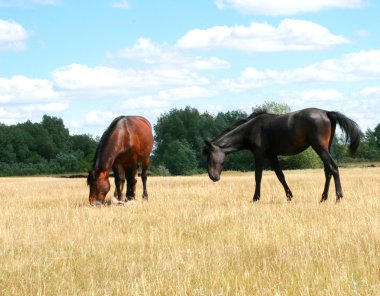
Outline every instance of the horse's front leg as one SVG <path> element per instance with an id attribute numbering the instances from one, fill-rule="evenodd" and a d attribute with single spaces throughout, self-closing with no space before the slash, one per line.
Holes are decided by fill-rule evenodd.
<path id="1" fill-rule="evenodd" d="M 119 172 L 118 167 L 114 167 L 113 170 L 115 181 L 115 186 L 114 197 L 118 196 L 117 197 L 118 201 L 120 201 L 122 200 L 122 196 L 121 192 L 120 187 L 121 180 Z"/>
<path id="2" fill-rule="evenodd" d="M 126 174 L 127 188 L 126 195 L 127 201 L 135 200 L 135 192 L 137 180 L 136 181 L 137 166 L 136 164 L 136 167 L 130 168 L 126 170 Z"/>
<path id="3" fill-rule="evenodd" d="M 255 157 L 255 190 L 253 198 L 253 202 L 255 202 L 259 200 L 260 198 L 261 184 L 263 165 L 263 159 L 260 157 Z"/>

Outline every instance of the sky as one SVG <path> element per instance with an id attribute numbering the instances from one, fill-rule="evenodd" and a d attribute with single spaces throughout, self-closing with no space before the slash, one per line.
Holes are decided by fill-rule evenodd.
<path id="1" fill-rule="evenodd" d="M 99 137 L 114 118 L 120 115 L 143 115 L 155 124 L 158 117 L 174 108 L 180 109 L 188 106 L 213 114 L 235 110 L 251 113 L 253 108 L 269 101 L 288 104 L 292 110 L 314 107 L 341 112 L 356 121 L 363 131 L 380 124 L 380 0 L 185 0 L 97 0 L 0 0 L 0 122 L 9 125 L 27 121 L 40 122 L 44 114 L 61 118 L 71 134 L 88 134 Z"/>

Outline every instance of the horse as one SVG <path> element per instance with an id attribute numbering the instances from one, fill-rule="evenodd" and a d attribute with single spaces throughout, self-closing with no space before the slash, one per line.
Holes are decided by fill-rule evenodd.
<path id="1" fill-rule="evenodd" d="M 118 201 L 122 202 L 120 187 L 120 177 L 118 169 L 119 164 L 124 169 L 127 182 L 126 201 L 135 200 L 136 176 L 139 163 L 141 163 L 142 167 L 141 177 L 143 185 L 143 199 L 147 201 L 148 197 L 147 186 L 147 172 L 150 162 L 150 154 L 152 150 L 154 141 L 151 124 L 146 118 L 139 116 L 120 116 L 115 118 L 103 134 L 100 140 L 96 150 L 93 162 L 92 169 L 88 170 L 87 184 L 89 187 L 89 199 L 90 205 L 103 205 L 105 198 L 110 189 L 109 172 L 112 169 L 115 175 L 115 183 L 118 195 Z"/>
<path id="2" fill-rule="evenodd" d="M 336 198 L 337 203 L 343 197 L 343 193 L 340 180 L 338 166 L 331 156 L 330 150 L 337 123 L 345 134 L 347 143 L 349 142 L 349 152 L 354 153 L 359 146 L 361 130 L 355 122 L 339 112 L 331 112 L 315 108 L 305 109 L 281 115 L 269 113 L 265 110 L 256 110 L 249 116 L 226 129 L 212 141 L 205 140 L 203 152 L 207 157 L 208 166 L 207 170 L 211 181 L 219 181 L 226 155 L 230 153 L 244 149 L 249 150 L 253 153 L 255 161 L 255 189 L 253 197 L 253 202 L 259 201 L 264 158 L 268 160 L 271 167 L 284 189 L 288 201 L 292 200 L 293 194 L 287 184 L 278 159 L 278 155 L 294 155 L 300 153 L 311 146 L 323 162 L 325 177 L 325 183 L 322 195 L 321 202 L 327 201 L 331 177 L 334 178 Z"/>

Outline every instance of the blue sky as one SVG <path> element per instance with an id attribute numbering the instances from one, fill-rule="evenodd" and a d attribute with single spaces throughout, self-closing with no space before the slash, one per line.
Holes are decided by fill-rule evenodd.
<path id="1" fill-rule="evenodd" d="M 72 134 L 84 133 L 100 135 L 115 116 L 137 114 L 145 116 L 154 124 L 159 116 L 173 108 L 193 107 L 212 113 L 240 110 L 250 113 L 253 107 L 268 101 L 286 103 L 294 110 L 311 107 L 340 111 L 358 122 L 362 129 L 373 128 L 380 122 L 380 6 L 379 0 L 195 0 L 191 1 L 171 0 L 152 1 L 142 0 L 75 1 L 71 0 L 0 0 L 0 123 L 11 124 L 27 121 L 40 122 L 44 114 L 62 118 Z"/>

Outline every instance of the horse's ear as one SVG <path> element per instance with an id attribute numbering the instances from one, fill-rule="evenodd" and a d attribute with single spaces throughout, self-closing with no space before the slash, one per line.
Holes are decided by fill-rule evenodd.
<path id="1" fill-rule="evenodd" d="M 204 142 L 205 144 L 203 149 L 203 153 L 204 155 L 208 155 L 212 146 L 212 144 L 209 140 L 205 139 Z"/>

